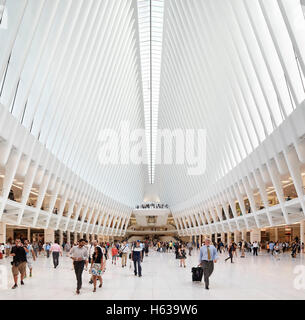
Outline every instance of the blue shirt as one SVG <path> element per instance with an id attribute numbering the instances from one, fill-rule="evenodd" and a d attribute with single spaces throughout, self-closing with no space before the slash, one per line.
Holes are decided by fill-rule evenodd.
<path id="1" fill-rule="evenodd" d="M 212 261 L 218 259 L 217 251 L 214 245 L 209 245 L 210 255 L 210 259 L 208 259 L 207 245 L 203 245 L 200 250 L 199 264 L 200 263 L 203 261 Z"/>

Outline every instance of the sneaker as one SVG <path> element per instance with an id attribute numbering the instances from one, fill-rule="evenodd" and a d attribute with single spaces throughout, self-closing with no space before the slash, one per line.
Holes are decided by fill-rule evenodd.
<path id="1" fill-rule="evenodd" d="M 90 279 L 89 284 L 93 284 L 93 281 L 91 280 Z"/>
<path id="2" fill-rule="evenodd" d="M 76 294 L 80 294 L 80 290 L 77 289 L 76 292 Z"/>
<path id="3" fill-rule="evenodd" d="M 18 286 L 19 285 L 15 284 L 14 285 L 12 288 L 12 289 L 16 289 Z"/>
<path id="4" fill-rule="evenodd" d="M 24 283 L 25 282 L 21 281 L 21 285 L 24 285 Z"/>

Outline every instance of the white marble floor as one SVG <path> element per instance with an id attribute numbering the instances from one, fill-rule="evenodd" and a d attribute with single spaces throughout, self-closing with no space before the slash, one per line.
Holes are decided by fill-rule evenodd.
<path id="1" fill-rule="evenodd" d="M 298 265 L 305 265 L 305 256 L 292 259 L 290 255 L 282 255 L 279 261 L 268 255 L 263 253 L 256 257 L 249 255 L 244 259 L 237 258 L 235 263 L 223 262 L 227 254 L 222 254 L 210 279 L 210 291 L 204 290 L 204 283 L 195 283 L 191 281 L 191 268 L 198 263 L 198 251 L 195 251 L 192 257 L 187 257 L 187 268 L 180 268 L 172 253 L 164 253 L 150 252 L 149 257 L 145 257 L 143 264 L 143 278 L 135 277 L 132 268 L 123 268 L 119 265 L 111 265 L 111 261 L 107 260 L 107 268 L 104 278 L 103 288 L 97 290 L 96 294 L 92 292 L 92 286 L 88 283 L 90 275 L 84 271 L 83 276 L 83 288 L 80 295 L 75 294 L 76 282 L 71 260 L 66 257 L 60 258 L 60 266 L 55 270 L 52 265 L 52 259 L 40 256 L 34 264 L 33 278 L 25 278 L 25 285 L 14 290 L 10 289 L 13 283 L 10 268 L 11 258 L 0 260 L 0 266 L 7 266 L 8 289 L 0 289 L 0 300 L 7 299 L 92 299 L 112 299 L 116 300 L 125 299 L 133 300 L 160 299 L 177 300 L 181 299 L 194 300 L 227 299 L 305 299 L 305 290 L 298 290 L 294 288 L 294 279 L 298 276 L 294 272 L 294 268 Z M 2 278 L 5 273 L 1 272 Z M 1 267 L 2 272 L 5 267 Z"/>

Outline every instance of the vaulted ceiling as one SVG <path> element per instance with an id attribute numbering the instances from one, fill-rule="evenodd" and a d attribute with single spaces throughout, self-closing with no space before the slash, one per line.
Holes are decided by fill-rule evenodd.
<path id="1" fill-rule="evenodd" d="M 304 80 L 305 62 L 305 22 L 301 0 L 100 0 L 9 0 L 3 1 L 7 11 L 2 18 L 8 17 L 8 28 L 0 30 L 0 103 L 39 141 L 79 177 L 107 196 L 130 207 L 142 202 L 147 184 L 155 183 L 161 201 L 168 203 L 175 212 L 199 204 L 221 188 L 217 184 L 259 148 L 265 140 L 283 124 L 305 99 Z M 190 175 L 187 168 L 194 166 L 186 156 L 183 165 L 156 164 L 158 148 L 157 128 L 175 130 L 206 129 L 206 143 L 203 148 L 206 159 L 206 170 L 201 175 Z M 128 121 L 130 130 L 143 129 L 146 135 L 143 144 L 145 164 L 101 164 L 101 154 L 114 151 L 104 149 L 100 134 L 104 128 L 120 132 L 123 121 Z M 191 139 L 186 139 L 185 144 L 197 153 L 198 149 Z M 118 140 L 119 148 L 127 142 Z"/>

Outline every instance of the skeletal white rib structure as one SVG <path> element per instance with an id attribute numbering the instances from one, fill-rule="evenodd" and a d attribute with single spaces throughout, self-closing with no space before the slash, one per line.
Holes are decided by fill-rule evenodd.
<path id="1" fill-rule="evenodd" d="M 156 175 L 163 201 L 170 204 L 180 235 L 208 234 L 243 230 L 296 222 L 304 219 L 304 181 L 302 177 L 305 160 L 304 123 L 305 23 L 300 0 L 229 0 L 193 0 L 189 1 L 177 0 L 165 2 L 163 50 L 159 115 L 159 128 L 207 128 L 207 167 L 204 176 L 187 176 L 186 166 L 157 166 Z M 285 202 L 282 179 L 295 186 L 297 198 Z M 269 204 L 267 194 L 274 191 L 279 202 L 275 205 Z M 250 208 L 245 208 L 245 199 L 249 200 Z"/>
<path id="2" fill-rule="evenodd" d="M 148 156 L 152 160 L 149 167 L 150 184 L 156 180 L 162 201 L 169 204 L 180 235 L 209 234 L 295 223 L 305 219 L 304 175 L 305 167 L 305 25 L 303 0 L 170 0 L 164 1 L 126 0 L 11 0 L 5 2 L 6 26 L 0 25 L 0 179 L 1 183 L 0 220 L 12 224 L 85 233 L 121 236 L 125 234 L 134 204 L 143 202 L 144 183 L 147 179 L 146 166 L 124 165 L 101 166 L 98 156 L 100 130 L 104 128 L 118 129 L 121 121 L 129 120 L 131 130 L 146 127 Z M 156 141 L 154 137 L 159 123 L 159 129 L 175 129 L 202 128 L 207 130 L 207 167 L 204 176 L 187 176 L 187 164 L 178 166 L 158 165 L 154 173 Z M 153 42 L 154 55 L 144 50 L 146 25 L 153 27 L 154 32 L 149 34 L 148 41 Z M 148 16 L 138 8 L 151 3 L 157 23 L 147 23 Z M 294 187 L 296 194 L 294 200 L 287 199 L 284 190 L 287 185 Z M 12 186 L 22 191 L 17 201 L 8 199 Z M 271 192 L 278 201 L 270 204 L 268 196 Z M 155 63 L 151 73 L 147 59 Z M 35 196 L 35 206 L 29 204 L 29 198 Z"/>
<path id="3" fill-rule="evenodd" d="M 98 138 L 101 128 L 117 129 L 121 121 L 128 119 L 132 129 L 143 127 L 142 115 L 143 111 L 142 93 L 139 85 L 140 79 L 139 53 L 135 31 L 136 20 L 135 16 L 136 2 L 129 0 L 114 1 L 76 0 L 59 1 L 55 0 L 40 1 L 22 0 L 6 1 L 8 17 L 8 29 L 0 29 L 0 100 L 1 104 L 0 121 L 0 162 L 3 178 L 1 198 L 0 219 L 9 223 L 90 233 L 102 233 L 108 235 L 124 235 L 134 203 L 142 200 L 143 172 L 141 166 L 101 166 L 98 156 L 100 148 Z M 21 184 L 22 193 L 20 201 L 8 200 L 8 195 L 15 179 Z M 36 188 L 37 200 L 33 207 L 26 204 Z"/>

